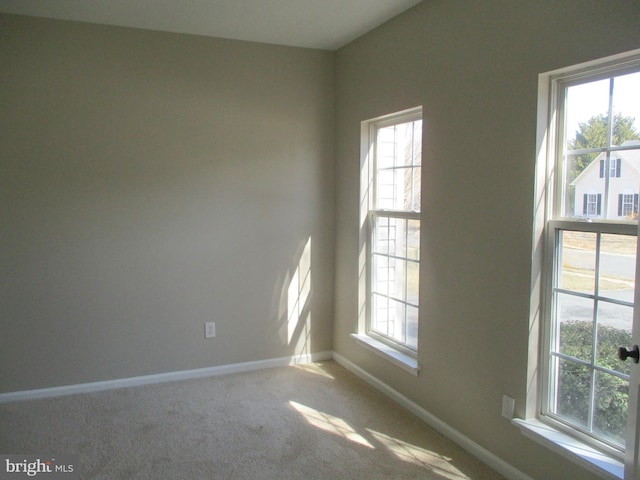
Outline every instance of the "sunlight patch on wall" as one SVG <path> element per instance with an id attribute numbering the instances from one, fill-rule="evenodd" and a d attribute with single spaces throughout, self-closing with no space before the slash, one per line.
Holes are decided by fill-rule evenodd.
<path id="1" fill-rule="evenodd" d="M 301 404 L 294 401 L 289 401 L 290 406 L 295 410 L 312 426 L 339 436 L 345 439 L 372 449 L 376 448 L 353 429 L 347 422 L 342 419 Z"/>
<path id="2" fill-rule="evenodd" d="M 296 357 L 312 353 L 311 352 L 311 334 L 310 330 L 311 320 L 311 312 L 306 312 L 297 320 L 293 336 L 289 342 L 293 347 L 293 353 Z"/>
<path id="3" fill-rule="evenodd" d="M 404 441 L 373 430 L 367 429 L 373 438 L 384 446 L 399 459 L 433 471 L 443 478 L 451 480 L 469 480 L 469 477 L 450 464 L 452 459 L 439 454 L 408 443 Z"/>
<path id="4" fill-rule="evenodd" d="M 310 314 L 307 310 L 307 305 L 311 291 L 311 238 L 308 238 L 290 282 L 287 291 L 287 342 L 290 346 L 296 336 L 303 337 L 305 346 L 308 341 L 310 318 Z M 295 353 L 309 353 L 305 351 Z"/>

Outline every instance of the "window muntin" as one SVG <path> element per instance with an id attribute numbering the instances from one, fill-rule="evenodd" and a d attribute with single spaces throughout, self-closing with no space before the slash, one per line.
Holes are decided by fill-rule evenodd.
<path id="1" fill-rule="evenodd" d="M 549 116 L 552 135 L 550 170 L 556 179 L 551 195 L 552 205 L 546 226 L 547 264 L 543 266 L 549 288 L 542 308 L 546 324 L 543 363 L 542 416 L 587 436 L 599 445 L 605 445 L 620 453 L 624 450 L 629 384 L 629 367 L 615 357 L 617 346 L 630 344 L 633 320 L 637 232 L 637 202 L 633 203 L 640 187 L 640 176 L 631 175 L 635 156 L 640 157 L 640 123 L 640 103 L 636 100 L 640 85 L 640 59 L 630 65 L 606 67 L 553 78 L 551 84 L 552 103 Z"/>
<path id="2" fill-rule="evenodd" d="M 413 110 L 369 122 L 369 139 L 372 158 L 371 170 L 373 191 L 367 216 L 369 257 L 367 264 L 370 279 L 367 297 L 367 333 L 404 352 L 415 355 L 418 344 L 419 281 L 420 253 L 420 228 L 422 133 L 421 110 Z"/>

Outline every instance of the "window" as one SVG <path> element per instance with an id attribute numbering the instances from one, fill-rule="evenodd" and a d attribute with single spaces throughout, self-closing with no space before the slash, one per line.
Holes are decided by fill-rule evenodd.
<path id="1" fill-rule="evenodd" d="M 405 363 L 417 368 L 416 355 L 418 344 L 419 282 L 420 260 L 420 224 L 422 141 L 422 108 L 418 108 L 362 122 L 363 145 L 363 156 L 361 164 L 361 271 L 359 339 L 370 345 L 382 346 L 382 351 L 400 353 L 393 358 L 412 359 Z"/>
<path id="2" fill-rule="evenodd" d="M 527 410 L 535 413 L 538 420 L 606 456 L 617 467 L 596 466 L 594 471 L 606 470 L 620 477 L 625 454 L 636 456 L 637 448 L 627 445 L 637 427 L 629 405 L 636 405 L 638 375 L 632 365 L 617 358 L 618 348 L 640 343 L 634 334 L 634 324 L 640 316 L 634 310 L 638 296 L 635 288 L 638 224 L 633 214 L 640 182 L 640 173 L 624 165 L 634 165 L 635 160 L 625 163 L 623 159 L 640 158 L 640 98 L 640 51 L 630 54 L 542 75 L 539 119 L 537 184 L 536 239 L 534 246 L 534 283 L 542 287 L 532 298 L 534 317 L 539 314 L 541 350 L 534 369 L 540 376 L 536 408 Z M 575 454 L 585 462 L 598 463 L 584 454 Z"/>
<path id="3" fill-rule="evenodd" d="M 601 214 L 602 196 L 601 194 L 584 194 L 583 209 L 583 213 L 587 216 L 595 216 Z"/>
<path id="4" fill-rule="evenodd" d="M 630 219 L 637 218 L 638 210 L 638 200 L 639 194 L 630 193 L 619 194 L 618 204 L 619 202 L 618 211 L 618 216 L 624 217 Z"/>
<path id="5" fill-rule="evenodd" d="M 612 178 L 621 177 L 621 158 L 610 158 L 610 168 L 609 177 Z M 606 160 L 602 159 L 600 161 L 600 173 L 599 177 L 604 179 L 605 175 L 605 166 Z"/>

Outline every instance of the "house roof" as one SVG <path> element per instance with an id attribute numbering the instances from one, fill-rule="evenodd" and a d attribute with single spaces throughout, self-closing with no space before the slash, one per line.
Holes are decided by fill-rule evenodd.
<path id="1" fill-rule="evenodd" d="M 620 146 L 625 147 L 634 147 L 636 149 L 628 150 L 615 151 L 616 158 L 620 158 L 622 159 L 635 170 L 640 174 L 640 139 L 634 140 L 627 140 Z M 606 153 L 603 152 L 596 157 L 571 183 L 571 185 L 575 185 L 592 169 L 599 165 L 599 161 L 605 158 Z"/>
<path id="2" fill-rule="evenodd" d="M 636 149 L 638 150 L 633 150 L 621 152 L 621 156 L 639 172 L 640 172 L 640 149 Z M 636 146 L 640 147 L 640 140 L 631 140 L 624 142 L 622 146 Z"/>

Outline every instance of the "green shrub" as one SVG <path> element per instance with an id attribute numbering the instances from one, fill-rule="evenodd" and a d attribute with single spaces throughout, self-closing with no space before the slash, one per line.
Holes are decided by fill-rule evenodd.
<path id="1" fill-rule="evenodd" d="M 628 395 L 628 381 L 609 373 L 596 371 L 595 382 L 595 396 L 593 418 L 593 431 L 620 443 L 624 443 L 627 417 Z M 584 427 L 588 426 L 592 379 L 591 370 L 579 363 L 561 359 L 558 373 L 557 406 L 557 413 L 571 419 Z M 631 340 L 630 332 L 608 326 L 599 326 L 597 334 L 597 352 L 596 365 L 629 375 L 629 363 L 622 363 L 617 357 L 618 347 L 629 345 Z M 560 330 L 560 353 L 583 360 L 592 361 L 593 326 L 591 322 L 580 321 L 562 323 Z"/>

